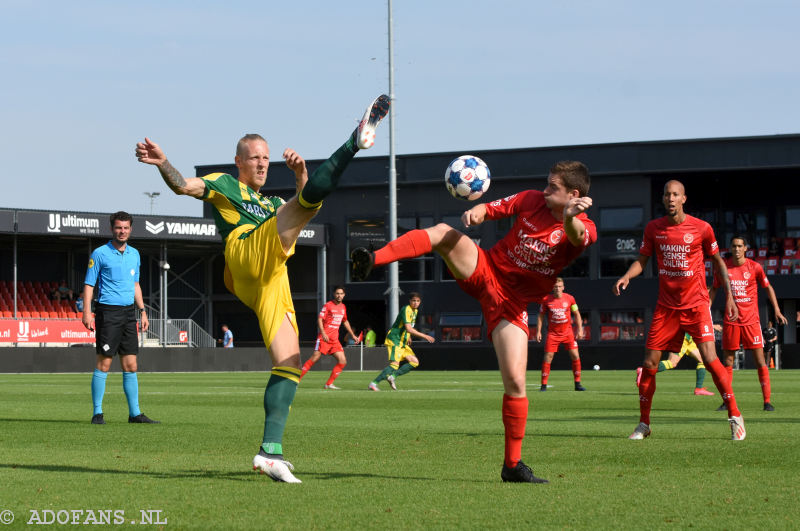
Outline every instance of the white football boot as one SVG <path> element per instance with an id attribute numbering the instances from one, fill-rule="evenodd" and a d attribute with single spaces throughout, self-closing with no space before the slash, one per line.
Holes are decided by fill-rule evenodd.
<path id="1" fill-rule="evenodd" d="M 299 483 L 303 483 L 291 473 L 294 469 L 293 465 L 288 461 L 266 457 L 257 454 L 253 459 L 253 470 L 257 470 L 260 474 L 264 474 L 268 476 L 276 482 Z"/>
<path id="2" fill-rule="evenodd" d="M 637 426 L 633 432 L 628 438 L 631 440 L 641 440 L 645 438 L 650 436 L 651 432 L 649 425 L 642 422 L 640 422 Z"/>
<path id="3" fill-rule="evenodd" d="M 732 416 L 728 418 L 730 424 L 731 430 L 731 436 L 732 440 L 744 440 L 746 436 L 746 432 L 742 416 Z"/>
<path id="4" fill-rule="evenodd" d="M 356 131 L 356 138 L 358 149 L 368 149 L 374 145 L 377 125 L 387 115 L 391 102 L 389 96 L 385 95 L 380 95 L 370 104 L 360 122 Z"/>

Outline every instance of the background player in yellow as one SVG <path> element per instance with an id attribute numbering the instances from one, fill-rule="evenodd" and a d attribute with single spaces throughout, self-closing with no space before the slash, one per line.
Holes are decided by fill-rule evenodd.
<path id="1" fill-rule="evenodd" d="M 322 201 L 335 188 L 342 173 L 358 150 L 371 147 L 374 143 L 376 126 L 389 110 L 390 98 L 382 94 L 371 103 L 357 128 L 344 144 L 309 177 L 304 159 L 293 149 L 287 149 L 282 153 L 288 167 L 295 174 L 297 194 L 287 202 L 278 197 L 264 197 L 258 192 L 266 181 L 271 152 L 265 139 L 256 134 L 245 135 L 237 144 L 235 162 L 239 177 L 218 173 L 199 178 L 184 178 L 170 163 L 161 148 L 147 137 L 135 146 L 138 161 L 156 166 L 168 187 L 177 194 L 188 195 L 211 203 L 214 207 L 214 220 L 225 243 L 226 266 L 224 278 L 225 286 L 257 314 L 264 342 L 269 351 L 273 366 L 264 396 L 265 419 L 263 441 L 253 461 L 253 468 L 277 481 L 300 483 L 292 473 L 293 467 L 283 456 L 282 438 L 290 406 L 293 400 L 301 372 L 298 333 L 285 262 L 294 252 L 295 243 L 301 231 L 321 207 Z"/>
<path id="2" fill-rule="evenodd" d="M 388 352 L 389 365 L 369 384 L 368 388 L 373 391 L 379 391 L 378 383 L 384 379 L 388 381 L 392 389 L 396 390 L 396 378 L 400 377 L 419 365 L 419 360 L 414 354 L 410 346 L 412 336 L 426 340 L 430 343 L 435 342 L 433 337 L 416 330 L 414 326 L 416 322 L 419 307 L 421 303 L 421 296 L 415 292 L 411 292 L 409 296 L 409 303 L 401 309 L 392 326 L 387 333 L 384 344 L 387 348 Z M 404 359 L 406 364 L 399 366 Z"/>
<path id="3" fill-rule="evenodd" d="M 683 357 L 691 357 L 697 361 L 696 370 L 696 383 L 694 391 L 695 396 L 711 396 L 715 395 L 704 387 L 704 379 L 706 374 L 706 370 L 699 351 L 690 334 L 684 333 L 683 342 L 679 352 L 670 352 L 665 360 L 660 361 L 657 368 L 657 372 L 674 369 Z M 637 369 L 636 384 L 638 388 L 641 379 L 642 371 L 642 366 Z"/>

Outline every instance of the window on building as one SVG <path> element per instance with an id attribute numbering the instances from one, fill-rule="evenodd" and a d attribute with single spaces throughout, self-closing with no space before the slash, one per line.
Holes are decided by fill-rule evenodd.
<path id="1" fill-rule="evenodd" d="M 582 311 L 580 312 L 582 320 L 584 333 L 584 337 L 581 339 L 575 338 L 581 343 L 591 343 L 591 332 L 590 311 Z"/>
<path id="2" fill-rule="evenodd" d="M 435 260 L 434 255 L 430 253 L 422 256 L 407 260 L 398 261 L 399 281 L 411 281 L 415 282 L 424 281 L 432 281 L 434 278 L 434 268 Z M 433 225 L 433 218 L 429 216 L 420 216 L 418 217 L 404 217 L 398 218 L 397 234 L 400 236 L 412 230 L 419 229 L 423 229 Z"/>
<path id="3" fill-rule="evenodd" d="M 786 226 L 786 237 L 800 238 L 800 207 L 787 207 L 785 212 Z"/>
<path id="4" fill-rule="evenodd" d="M 353 282 L 349 277 L 350 273 L 349 257 L 352 250 L 359 247 L 364 247 L 370 249 L 376 249 L 385 245 L 387 240 L 384 219 L 353 219 L 348 221 L 348 235 L 346 256 L 348 257 L 348 281 Z M 380 267 L 373 270 L 365 282 L 381 282 L 385 281 L 386 268 Z"/>
<path id="5" fill-rule="evenodd" d="M 600 214 L 599 219 L 600 231 L 605 232 L 623 230 L 627 231 L 631 229 L 643 229 L 644 211 L 641 206 L 633 206 L 631 207 L 604 207 L 599 209 Z"/>
<path id="6" fill-rule="evenodd" d="M 643 341 L 645 336 L 644 333 L 644 314 L 642 310 L 613 310 L 613 311 L 600 311 L 600 336 L 599 341 L 603 342 L 624 341 Z"/>
<path id="7" fill-rule="evenodd" d="M 599 253 L 599 278 L 615 278 L 621 276 L 625 273 L 632 262 L 638 258 L 642 232 L 644 225 L 644 209 L 640 206 L 632 206 L 628 207 L 604 207 L 599 209 L 599 226 L 600 234 L 598 243 Z"/>
<path id="8" fill-rule="evenodd" d="M 478 342 L 483 340 L 483 319 L 481 313 L 441 313 L 439 321 L 439 337 L 442 342 Z"/>
<path id="9" fill-rule="evenodd" d="M 604 236 L 600 238 L 598 244 L 600 260 L 600 269 L 599 276 L 602 278 L 617 278 L 623 275 L 627 271 L 630 264 L 638 258 L 641 241 L 641 233 L 633 233 L 632 232 L 613 236 Z"/>

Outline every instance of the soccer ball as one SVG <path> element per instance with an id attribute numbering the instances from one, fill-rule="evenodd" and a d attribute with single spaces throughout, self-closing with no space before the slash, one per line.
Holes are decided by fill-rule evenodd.
<path id="1" fill-rule="evenodd" d="M 483 195 L 489 188 L 491 178 L 489 169 L 485 162 L 479 158 L 471 155 L 463 155 L 453 160 L 448 166 L 445 173 L 445 182 L 447 189 L 452 196 L 459 199 L 472 201 L 477 199 Z"/>
<path id="2" fill-rule="evenodd" d="M 593 368 L 595 371 L 599 371 L 600 370 L 600 366 L 598 365 L 594 365 Z"/>

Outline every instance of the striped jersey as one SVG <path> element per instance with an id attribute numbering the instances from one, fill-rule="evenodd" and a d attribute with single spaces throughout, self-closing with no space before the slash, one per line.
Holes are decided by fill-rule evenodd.
<path id="1" fill-rule="evenodd" d="M 243 225 L 252 225 L 256 227 L 275 216 L 277 209 L 285 202 L 279 197 L 266 197 L 255 191 L 229 174 L 221 173 L 213 173 L 202 177 L 205 183 L 205 189 L 202 200 L 210 203 L 214 206 L 213 216 L 220 235 L 225 239 L 236 228 Z"/>

